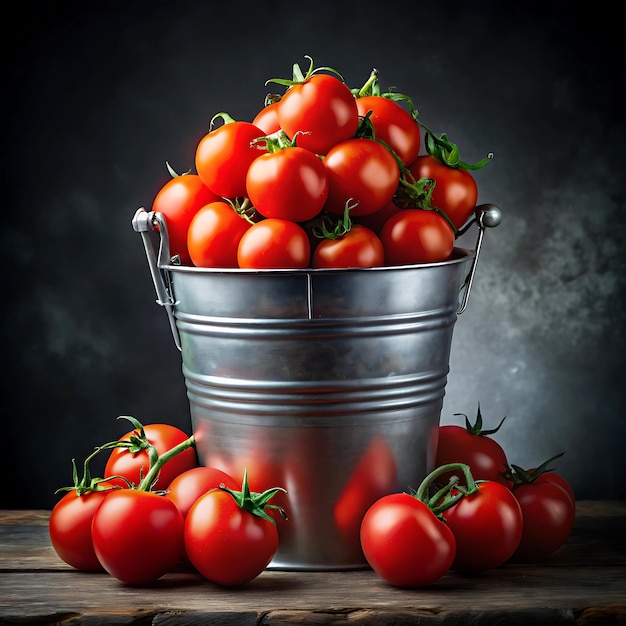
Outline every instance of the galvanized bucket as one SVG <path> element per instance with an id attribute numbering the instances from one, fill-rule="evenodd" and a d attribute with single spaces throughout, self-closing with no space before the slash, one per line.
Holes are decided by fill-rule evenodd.
<path id="1" fill-rule="evenodd" d="M 479 227 L 475 251 L 457 248 L 449 261 L 422 265 L 360 269 L 252 270 L 195 268 L 172 264 L 163 215 L 139 209 L 131 222 L 142 237 L 159 303 L 166 308 L 175 342 L 182 354 L 182 366 L 200 463 L 221 468 L 240 480 L 246 468 L 253 491 L 280 486 L 288 492 L 275 499 L 287 512 L 288 520 L 277 519 L 280 546 L 270 568 L 296 570 L 341 570 L 367 567 L 359 542 L 359 525 L 368 506 L 387 493 L 415 488 L 433 467 L 441 409 L 447 380 L 452 333 L 458 314 L 466 308 L 485 227 L 499 224 L 500 210 L 491 204 L 478 207 L 473 221 Z"/>

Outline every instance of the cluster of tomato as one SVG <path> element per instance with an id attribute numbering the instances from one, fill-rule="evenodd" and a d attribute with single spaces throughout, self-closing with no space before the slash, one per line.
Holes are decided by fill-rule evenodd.
<path id="1" fill-rule="evenodd" d="M 295 63 L 293 78 L 268 80 L 286 87 L 284 94 L 271 94 L 251 121 L 237 121 L 223 111 L 212 118 L 210 131 L 200 139 L 195 152 L 196 173 L 178 175 L 170 168 L 173 177 L 157 192 L 151 209 L 164 215 L 168 231 L 171 256 L 185 266 L 251 269 L 357 267 L 412 264 L 447 260 L 453 249 L 456 235 L 474 213 L 478 195 L 477 184 L 468 170 L 481 168 L 488 159 L 472 165 L 460 161 L 457 146 L 449 142 L 444 133 L 438 138 L 421 123 L 410 97 L 391 91 L 382 94 L 375 70 L 361 89 L 350 89 L 333 68 L 313 68 L 312 59 L 306 76 Z M 424 137 L 425 153 L 420 155 L 422 127 L 426 132 Z"/>
<path id="2" fill-rule="evenodd" d="M 193 437 L 168 424 L 143 425 L 131 417 L 127 417 L 136 427 L 116 441 L 100 446 L 85 462 L 81 480 L 74 466 L 74 484 L 52 510 L 49 525 L 51 542 L 59 557 L 77 570 L 105 571 L 129 585 L 150 584 L 178 566 L 191 567 L 213 583 L 229 586 L 241 585 L 257 577 L 275 556 L 279 545 L 277 522 L 286 515 L 282 507 L 271 502 L 283 489 L 277 486 L 261 492 L 251 492 L 245 470 L 241 484 L 221 468 L 197 466 Z M 415 493 L 392 493 L 381 497 L 359 514 L 356 525 L 350 524 L 370 566 L 384 580 L 399 587 L 423 587 L 434 583 L 450 570 L 477 573 L 514 561 L 542 559 L 556 551 L 570 537 L 575 515 L 575 498 L 571 486 L 562 476 L 547 468 L 554 458 L 529 471 L 509 464 L 503 449 L 490 435 L 499 429 L 483 430 L 480 408 L 475 424 L 440 426 L 435 470 L 425 478 Z M 106 450 L 110 452 L 102 478 L 92 478 L 88 467 L 92 457 Z M 352 519 L 354 511 L 339 511 L 339 519 Z M 379 447 L 364 459 L 369 464 L 378 456 Z M 351 497 L 353 509 L 359 504 Z M 376 468 L 385 473 L 378 461 Z"/>
<path id="3" fill-rule="evenodd" d="M 117 440 L 99 447 L 85 462 L 83 476 L 79 478 L 74 464 L 74 484 L 53 508 L 49 522 L 50 541 L 61 559 L 74 568 L 83 571 L 105 571 L 128 585 L 149 585 L 177 567 L 192 567 L 207 579 L 217 584 L 229 586 L 243 584 L 253 579 L 265 569 L 277 551 L 279 542 L 275 516 L 285 511 L 269 502 L 280 488 L 272 489 L 259 493 L 250 491 L 245 473 L 241 484 L 221 469 L 197 466 L 194 438 L 168 423 L 143 425 L 132 417 L 127 417 L 136 427 Z M 93 478 L 88 468 L 93 456 L 109 451 L 103 478 Z"/>
<path id="4" fill-rule="evenodd" d="M 440 426 L 435 470 L 427 476 L 414 494 L 396 493 L 382 497 L 370 507 L 363 518 L 360 533 L 362 547 L 369 564 L 386 582 L 403 587 L 418 587 L 432 584 L 451 569 L 462 572 L 475 573 L 498 567 L 508 562 L 543 559 L 555 552 L 569 538 L 575 518 L 575 495 L 568 481 L 547 467 L 561 454 L 530 470 L 509 464 L 504 450 L 490 435 L 499 429 L 483 430 L 480 408 L 474 425 L 466 418 L 466 427 L 451 425 Z"/>

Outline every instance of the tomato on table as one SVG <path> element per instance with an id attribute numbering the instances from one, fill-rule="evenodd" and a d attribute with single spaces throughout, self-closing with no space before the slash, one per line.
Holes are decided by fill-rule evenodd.
<path id="1" fill-rule="evenodd" d="M 190 223 L 198 210 L 207 204 L 221 199 L 203 183 L 199 176 L 194 174 L 183 174 L 174 177 L 164 184 L 155 197 L 152 206 L 153 211 L 161 213 L 165 218 L 169 240 L 170 254 L 173 258 L 177 254 L 182 265 L 191 263 L 190 257 L 187 246 L 187 234 Z"/>
<path id="2" fill-rule="evenodd" d="M 452 564 L 456 550 L 456 541 L 452 531 L 424 502 L 407 493 L 395 493 L 383 497 L 375 502 L 366 512 L 361 525 L 360 536 L 363 552 L 369 564 L 379 576 L 392 585 L 402 587 L 423 587 L 433 584 L 447 572 Z"/>
<path id="3" fill-rule="evenodd" d="M 82 493 L 75 488 L 65 494 L 53 507 L 48 524 L 51 543 L 57 554 L 64 562 L 78 570 L 85 571 L 101 571 L 103 567 L 96 555 L 93 545 L 91 531 L 93 516 L 105 497 L 111 493 L 115 486 L 105 481 L 98 484 L 94 489 Z"/>
<path id="4" fill-rule="evenodd" d="M 154 492 L 134 489 L 121 489 L 111 493 L 104 499 L 94 515 L 92 526 L 92 538 L 96 556 L 106 571 L 119 580 L 130 585 L 140 585 L 151 584 L 174 567 L 184 555 L 184 522 L 182 514 L 172 500 Z"/>
<path id="5" fill-rule="evenodd" d="M 563 453 L 549 459 L 537 468 L 527 470 L 515 465 L 511 466 L 510 478 L 513 482 L 513 493 L 521 506 L 524 522 L 524 528 L 520 544 L 514 556 L 514 560 L 541 560 L 551 555 L 563 545 L 570 535 L 575 521 L 576 505 L 573 489 L 567 480 L 559 474 L 546 468 L 549 464 Z"/>
<path id="6" fill-rule="evenodd" d="M 134 485 L 138 485 L 147 474 L 157 458 L 187 439 L 187 434 L 180 429 L 169 424 L 151 424 L 143 425 L 133 418 L 124 416 L 137 427 L 119 438 L 119 442 L 125 442 L 130 445 L 123 447 L 117 447 L 112 449 L 104 469 L 104 477 L 109 479 L 112 483 L 123 486 L 127 486 L 126 482 L 115 477 L 120 475 Z M 197 465 L 196 451 L 192 446 L 169 460 L 161 468 L 154 488 L 165 489 L 177 475 Z"/>
<path id="7" fill-rule="evenodd" d="M 467 572 L 479 572 L 501 566 L 512 557 L 520 544 L 523 528 L 523 519 L 522 510 L 519 503 L 511 491 L 503 483 L 492 481 L 476 482 L 476 490 L 464 496 L 455 504 L 443 513 L 446 523 L 453 533 L 456 541 L 456 554 L 451 569 Z"/>
<path id="8" fill-rule="evenodd" d="M 180 474 L 170 483 L 165 496 L 172 500 L 177 506 L 185 518 L 191 507 L 200 496 L 213 489 L 216 489 L 223 485 L 232 489 L 236 489 L 239 485 L 230 475 L 218 468 L 202 466 L 198 466 L 190 469 Z"/>
<path id="9" fill-rule="evenodd" d="M 468 465 L 474 479 L 494 481 L 510 487 L 510 482 L 507 476 L 508 461 L 504 450 L 500 444 L 490 436 L 496 433 L 504 421 L 504 417 L 495 429 L 484 429 L 481 411 L 479 405 L 475 424 L 471 423 L 465 414 L 455 414 L 465 416 L 465 426 L 449 425 L 443 425 L 438 428 L 438 443 L 435 463 L 437 467 L 452 463 L 462 463 Z M 442 475 L 441 480 L 447 482 L 454 473 L 453 472 Z M 456 475 L 462 478 L 461 474 L 457 471 Z"/>
<path id="10" fill-rule="evenodd" d="M 277 552 L 279 541 L 276 523 L 266 510 L 274 506 L 268 503 L 279 488 L 274 488 L 262 493 L 250 492 L 245 474 L 240 492 L 224 488 L 210 491 L 200 497 L 189 510 L 184 523 L 184 540 L 186 556 L 199 573 L 212 582 L 225 586 L 236 586 L 245 584 L 258 576 L 267 566 Z"/>

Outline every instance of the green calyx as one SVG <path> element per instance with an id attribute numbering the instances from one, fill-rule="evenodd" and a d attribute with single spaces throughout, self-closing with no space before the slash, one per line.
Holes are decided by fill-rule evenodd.
<path id="1" fill-rule="evenodd" d="M 418 488 L 412 495 L 423 503 L 440 519 L 444 519 L 443 513 L 454 505 L 462 498 L 478 491 L 478 485 L 479 481 L 475 481 L 467 464 L 461 463 L 450 463 L 438 467 L 426 476 Z M 452 476 L 446 485 L 431 493 L 439 477 L 449 472 L 462 472 L 465 482 L 464 486 L 457 475 Z"/>
<path id="2" fill-rule="evenodd" d="M 471 434 L 479 436 L 487 436 L 496 433 L 500 428 L 507 416 L 504 416 L 496 428 L 492 429 L 483 429 L 483 421 L 480 408 L 480 404 L 478 404 L 477 415 L 475 423 L 471 424 L 466 414 L 460 413 L 454 413 L 455 416 L 465 416 L 465 424 L 467 431 Z"/>
<path id="3" fill-rule="evenodd" d="M 270 83 L 274 83 L 289 87 L 304 83 L 315 74 L 324 71 L 330 72 L 335 75 L 343 82 L 345 82 L 343 78 L 339 72 L 333 68 L 324 66 L 318 68 L 314 68 L 314 63 L 312 57 L 305 55 L 305 58 L 309 60 L 309 67 L 305 75 L 303 73 L 298 63 L 294 63 L 293 68 L 293 75 L 292 79 L 273 78 L 267 80 L 265 84 L 266 86 Z"/>
<path id="4" fill-rule="evenodd" d="M 441 209 L 432 203 L 432 196 L 436 183 L 435 179 L 429 178 L 421 178 L 416 180 L 408 171 L 403 171 L 399 180 L 399 186 L 395 196 L 395 200 L 398 205 L 404 208 L 409 208 L 435 211 L 447 222 L 455 235 L 459 231 L 449 216 Z"/>
<path id="5" fill-rule="evenodd" d="M 181 176 L 187 175 L 192 173 L 191 169 L 188 170 L 182 174 L 178 174 L 172 167 L 168 161 L 166 161 L 166 167 L 168 171 L 168 172 L 172 178 L 177 178 Z"/>
<path id="6" fill-rule="evenodd" d="M 91 477 L 90 463 L 96 455 L 104 449 L 108 449 L 106 444 L 95 449 L 93 453 L 86 458 L 83 464 L 83 475 L 79 478 L 75 459 L 72 459 L 72 467 L 73 485 L 57 489 L 55 493 L 67 492 L 75 490 L 77 496 L 79 497 L 92 492 L 101 491 L 109 491 L 119 489 L 122 486 L 105 484 L 113 478 L 119 478 L 123 480 L 127 483 L 128 487 L 132 486 L 130 482 L 124 477 L 120 476 L 115 476 L 107 478 L 95 477 Z"/>
<path id="7" fill-rule="evenodd" d="M 488 153 L 487 157 L 476 163 L 470 164 L 461 160 L 459 150 L 457 145 L 449 141 L 446 133 L 442 133 L 438 138 L 417 118 L 417 122 L 426 132 L 424 139 L 425 146 L 427 153 L 435 158 L 443 164 L 449 167 L 453 168 L 469 170 L 478 170 L 485 166 L 493 157 L 493 153 Z"/>
<path id="8" fill-rule="evenodd" d="M 221 119 L 224 125 L 236 122 L 236 120 L 229 114 L 225 112 L 221 112 L 216 114 L 211 118 L 209 126 L 210 130 L 213 130 L 215 126 L 215 122 L 219 119 Z"/>
<path id="9" fill-rule="evenodd" d="M 219 489 L 230 494 L 240 508 L 252 514 L 270 522 L 275 525 L 276 523 L 272 516 L 268 514 L 267 509 L 272 509 L 277 510 L 283 519 L 287 519 L 286 513 L 282 507 L 268 503 L 278 492 L 282 492 L 286 493 L 286 490 L 280 487 L 271 488 L 261 493 L 251 492 L 249 486 L 247 476 L 247 469 L 244 472 L 241 491 L 236 491 L 229 488 L 222 484 Z"/>
<path id="10" fill-rule="evenodd" d="M 222 198 L 231 208 L 237 214 L 251 224 L 255 224 L 256 209 L 255 209 L 248 197 L 238 198 L 233 199 L 227 198 Z"/>
<path id="11" fill-rule="evenodd" d="M 351 89 L 352 94 L 357 98 L 369 96 L 375 96 L 382 97 L 400 103 L 404 103 L 408 106 L 409 112 L 414 119 L 417 119 L 418 112 L 414 105 L 412 100 L 408 95 L 396 92 L 391 87 L 387 92 L 382 92 L 380 86 L 378 79 L 378 71 L 374 67 L 368 79 L 361 88 Z"/>
<path id="12" fill-rule="evenodd" d="M 293 147 L 297 147 L 297 137 L 303 134 L 311 134 L 304 131 L 297 131 L 292 139 L 281 129 L 280 129 L 274 133 L 254 139 L 250 145 L 259 149 L 267 151 L 269 153 L 274 153 L 287 148 Z"/>
<path id="13" fill-rule="evenodd" d="M 513 483 L 513 489 L 520 486 L 530 484 L 540 477 L 544 473 L 555 470 L 547 466 L 565 454 L 565 452 L 561 452 L 547 460 L 536 468 L 531 470 L 524 469 L 519 466 L 511 464 L 502 475 Z"/>
<path id="14" fill-rule="evenodd" d="M 160 470 L 166 462 L 184 450 L 196 444 L 193 436 L 175 446 L 160 456 L 155 447 L 148 441 L 142 424 L 132 416 L 118 416 L 118 419 L 127 419 L 135 426 L 136 430 L 132 432 L 127 440 L 117 440 L 106 443 L 96 448 L 93 453 L 85 459 L 83 467 L 83 476 L 79 479 L 75 459 L 72 459 L 73 473 L 73 486 L 60 488 L 55 493 L 76 489 L 77 496 L 81 496 L 94 491 L 106 491 L 122 488 L 117 485 L 108 485 L 102 484 L 115 479 L 122 479 L 129 488 L 145 491 L 150 491 L 156 482 Z M 134 455 L 146 450 L 149 458 L 150 468 L 147 474 L 143 477 L 138 486 L 131 483 L 126 477 L 118 475 L 103 478 L 91 476 L 90 463 L 96 455 L 105 450 L 111 450 L 115 448 L 124 448 Z"/>
<path id="15" fill-rule="evenodd" d="M 351 198 L 346 202 L 343 217 L 331 216 L 327 211 L 310 223 L 312 233 L 316 238 L 323 239 L 337 239 L 348 233 L 352 227 L 352 221 L 349 214 L 351 210 L 358 206 L 359 201 L 355 201 Z"/>

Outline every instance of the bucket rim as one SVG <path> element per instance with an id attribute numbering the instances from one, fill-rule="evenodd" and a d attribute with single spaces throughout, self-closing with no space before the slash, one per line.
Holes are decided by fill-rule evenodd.
<path id="1" fill-rule="evenodd" d="M 476 251 L 472 249 L 454 247 L 450 257 L 443 261 L 405 265 L 386 265 L 370 267 L 303 268 L 281 268 L 259 269 L 225 268 L 198 267 L 189 265 L 165 264 L 159 263 L 158 268 L 171 272 L 210 275 L 214 274 L 251 275 L 321 275 L 345 272 L 352 273 L 375 272 L 401 272 L 462 264 L 475 257 Z"/>

